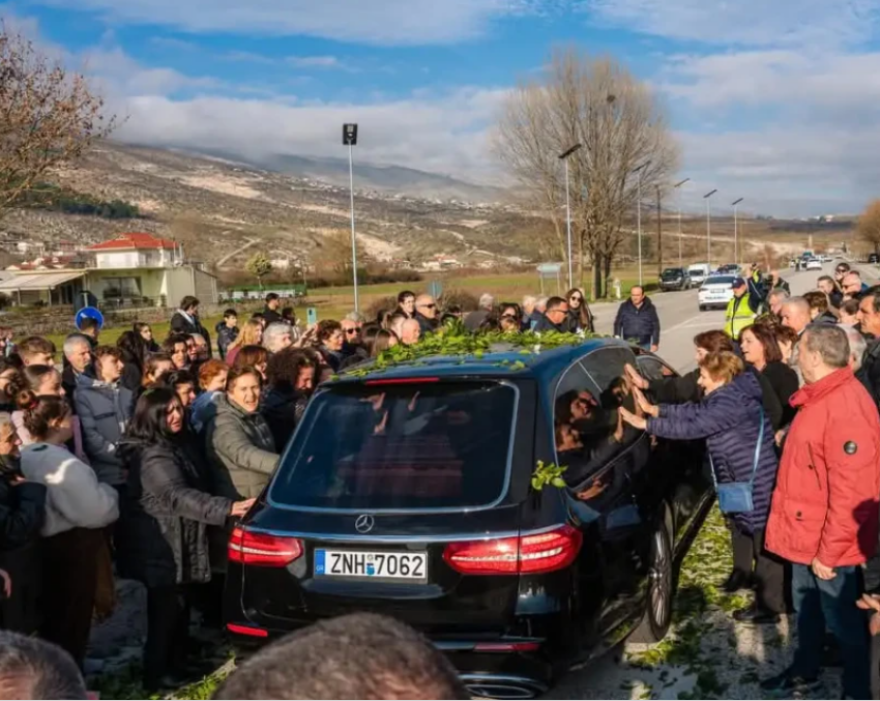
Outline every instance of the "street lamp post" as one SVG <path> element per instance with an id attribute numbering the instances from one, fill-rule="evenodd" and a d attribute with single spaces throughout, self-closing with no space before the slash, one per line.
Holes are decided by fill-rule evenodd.
<path id="1" fill-rule="evenodd" d="M 641 192 L 642 178 L 644 171 L 650 163 L 649 161 L 634 169 L 631 173 L 638 174 L 637 187 L 637 226 L 638 248 L 638 256 L 639 286 L 643 285 L 643 271 L 642 248 L 641 206 Z"/>
<path id="2" fill-rule="evenodd" d="M 354 201 L 353 176 L 353 146 L 357 144 L 358 124 L 343 124 L 343 144 L 349 146 L 350 184 L 351 230 L 352 260 L 353 283 L 354 297 L 354 307 L 355 313 L 359 311 L 358 281 L 357 272 L 357 258 Z"/>
<path id="3" fill-rule="evenodd" d="M 679 244 L 679 264 L 680 268 L 683 268 L 682 241 L 682 212 L 680 195 L 677 197 L 678 203 L 678 222 Z M 674 189 L 677 190 L 683 185 L 691 180 L 690 178 L 685 178 L 674 185 Z"/>
<path id="4" fill-rule="evenodd" d="M 710 198 L 719 191 L 716 188 L 703 196 L 706 201 L 707 219 L 707 265 L 711 273 L 711 219 Z"/>
<path id="5" fill-rule="evenodd" d="M 563 161 L 565 170 L 566 207 L 567 219 L 567 243 L 568 265 L 568 277 L 569 289 L 574 288 L 573 279 L 572 245 L 571 222 L 570 197 L 569 182 L 569 157 L 582 148 L 582 144 L 578 143 L 559 155 L 559 159 Z"/>
<path id="6" fill-rule="evenodd" d="M 738 206 L 745 198 L 740 198 L 732 203 L 734 210 L 734 263 L 739 265 L 738 246 Z"/>

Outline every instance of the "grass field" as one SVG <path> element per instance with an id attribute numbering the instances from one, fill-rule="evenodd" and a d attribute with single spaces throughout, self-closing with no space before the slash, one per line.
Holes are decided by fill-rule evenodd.
<path id="1" fill-rule="evenodd" d="M 486 292 L 493 294 L 498 302 L 520 302 L 525 295 L 541 295 L 541 286 L 536 272 L 526 273 L 488 274 L 462 276 L 446 273 L 428 276 L 422 282 L 408 283 L 394 283 L 359 286 L 360 310 L 367 310 L 376 300 L 396 295 L 406 288 L 418 294 L 427 291 L 430 282 L 437 279 L 445 293 L 454 290 L 470 293 L 477 297 Z M 306 307 L 316 307 L 319 319 L 340 319 L 354 308 L 353 286 L 310 289 L 308 298 L 300 303 L 296 313 L 304 324 Z M 638 272 L 636 268 L 624 268 L 613 273 L 621 280 L 622 295 L 627 296 L 631 287 L 638 284 Z M 130 323 L 115 326 L 109 325 L 101 331 L 100 340 L 102 344 L 114 345 L 120 334 L 131 328 Z M 545 281 L 543 294 L 550 296 L 558 294 L 564 295 L 568 288 L 560 281 L 559 289 L 554 281 Z M 169 334 L 169 322 L 152 324 L 154 337 L 160 344 Z M 220 314 L 201 320 L 212 336 L 212 347 L 216 348 L 214 326 L 223 318 Z M 646 268 L 643 272 L 644 283 L 649 290 L 656 285 L 656 269 L 652 266 L 650 274 Z M 66 333 L 46 335 L 60 351 Z M 588 283 L 584 288 L 588 296 L 591 290 Z M 70 332 L 76 330 L 71 326 Z"/>
<path id="2" fill-rule="evenodd" d="M 426 291 L 431 281 L 436 280 L 441 283 L 444 292 L 455 290 L 467 292 L 479 297 L 483 293 L 492 293 L 498 301 L 521 302 L 523 295 L 541 295 L 541 285 L 536 272 L 474 275 L 459 278 L 453 273 L 444 273 L 433 276 L 426 275 L 426 279 L 416 283 L 396 283 L 359 286 L 360 309 L 367 309 L 374 302 L 384 297 L 395 296 L 405 288 L 418 293 Z M 320 318 L 340 318 L 353 309 L 353 286 L 340 287 L 316 288 L 309 291 L 308 305 L 316 307 Z M 626 268 L 614 272 L 614 276 L 620 278 L 623 296 L 628 295 L 630 288 L 638 283 L 638 272 L 636 268 Z M 561 281 L 559 289 L 554 281 L 545 281 L 544 295 L 566 294 L 567 286 Z M 649 289 L 656 284 L 657 279 L 654 268 L 649 274 L 646 268 L 643 272 L 643 280 Z M 583 286 L 589 297 L 590 284 Z"/>

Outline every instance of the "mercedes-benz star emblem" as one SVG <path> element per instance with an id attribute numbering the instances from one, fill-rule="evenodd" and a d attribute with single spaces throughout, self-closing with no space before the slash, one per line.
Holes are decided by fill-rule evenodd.
<path id="1" fill-rule="evenodd" d="M 373 516 L 365 514 L 360 516 L 356 519 L 355 528 L 359 534 L 365 534 L 371 531 L 375 524 Z"/>

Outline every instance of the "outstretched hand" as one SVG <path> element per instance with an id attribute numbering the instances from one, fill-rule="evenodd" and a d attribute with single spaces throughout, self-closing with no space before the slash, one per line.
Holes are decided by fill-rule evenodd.
<path id="1" fill-rule="evenodd" d="M 626 364 L 625 369 L 626 377 L 634 387 L 644 390 L 648 389 L 649 384 L 647 380 L 639 374 L 639 372 L 630 364 Z"/>
<path id="2" fill-rule="evenodd" d="M 625 407 L 621 407 L 618 409 L 619 415 L 621 420 L 639 430 L 645 430 L 647 426 L 647 422 L 646 418 L 638 416 L 629 411 Z"/>
<path id="3" fill-rule="evenodd" d="M 634 397 L 638 406 L 644 414 L 655 418 L 659 416 L 659 407 L 650 403 L 640 389 L 636 388 L 633 391 Z"/>

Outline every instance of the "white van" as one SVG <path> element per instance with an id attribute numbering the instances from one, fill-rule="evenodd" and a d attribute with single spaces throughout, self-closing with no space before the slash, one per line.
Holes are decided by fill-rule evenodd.
<path id="1" fill-rule="evenodd" d="M 711 269 L 709 264 L 692 264 L 688 268 L 688 274 L 691 280 L 694 285 L 701 285 L 711 273 Z"/>

